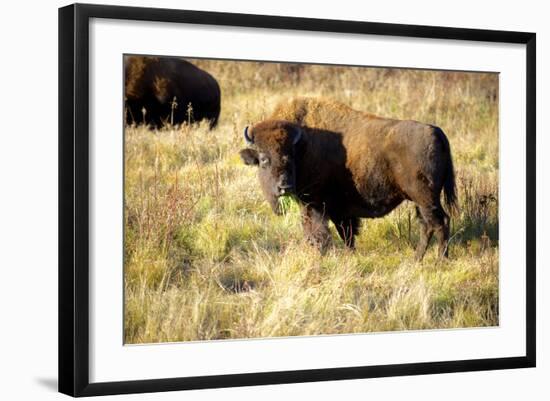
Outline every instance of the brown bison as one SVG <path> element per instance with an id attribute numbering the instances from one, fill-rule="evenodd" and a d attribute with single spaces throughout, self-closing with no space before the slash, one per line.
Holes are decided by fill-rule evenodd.
<path id="1" fill-rule="evenodd" d="M 178 124 L 203 120 L 208 120 L 212 129 L 217 123 L 220 112 L 220 88 L 216 80 L 207 72 L 180 58 L 131 56 L 125 56 L 125 102 L 126 124 L 145 123 L 158 127 L 167 123 Z"/>
<path id="2" fill-rule="evenodd" d="M 448 256 L 449 217 L 441 206 L 440 195 L 443 190 L 448 209 L 456 205 L 455 180 L 449 142 L 441 129 L 435 126 L 417 122 L 382 118 L 352 109 L 342 104 L 324 100 L 300 98 L 280 104 L 269 119 L 244 130 L 245 140 L 249 146 L 239 152 L 245 164 L 257 166 L 261 187 L 274 212 L 280 214 L 278 197 L 288 194 L 294 195 L 301 205 L 303 227 L 308 241 L 323 248 L 331 242 L 327 223 L 329 219 L 334 223 L 338 233 L 348 247 L 354 248 L 354 237 L 359 231 L 359 218 L 383 217 L 405 200 L 414 201 L 422 233 L 416 251 L 416 260 L 422 260 L 433 233 L 438 239 L 440 256 Z"/>

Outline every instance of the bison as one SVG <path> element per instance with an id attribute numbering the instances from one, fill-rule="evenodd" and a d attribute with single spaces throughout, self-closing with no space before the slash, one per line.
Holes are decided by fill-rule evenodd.
<path id="1" fill-rule="evenodd" d="M 220 114 L 220 88 L 216 80 L 207 72 L 180 58 L 160 57 L 126 56 L 124 61 L 125 75 L 125 111 L 127 124 L 140 123 L 150 124 L 157 127 L 161 126 L 168 122 L 174 124 L 204 120 L 208 120 L 211 129 L 216 125 Z"/>
<path id="2" fill-rule="evenodd" d="M 270 118 L 245 129 L 244 136 L 248 147 L 239 152 L 244 164 L 258 166 L 259 181 L 264 194 L 275 213 L 280 214 L 278 197 L 292 194 L 300 203 L 304 232 L 307 240 L 323 249 L 330 243 L 328 220 L 333 222 L 339 235 L 348 247 L 354 248 L 354 240 L 359 228 L 360 218 L 375 218 L 385 216 L 405 200 L 414 201 L 421 230 L 420 239 L 416 249 L 416 260 L 422 260 L 433 234 L 437 237 L 440 257 L 448 257 L 449 216 L 442 207 L 440 197 L 442 190 L 448 211 L 456 206 L 455 178 L 449 140 L 439 127 L 414 121 L 383 118 L 356 110 L 336 102 L 311 98 L 298 98 L 280 104 Z"/>

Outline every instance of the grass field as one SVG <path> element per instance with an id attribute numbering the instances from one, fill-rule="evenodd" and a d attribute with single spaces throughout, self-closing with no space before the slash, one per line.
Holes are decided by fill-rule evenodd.
<path id="1" fill-rule="evenodd" d="M 195 63 L 215 76 L 222 88 L 222 111 L 218 126 L 210 132 L 205 124 L 164 128 L 153 132 L 142 126 L 125 128 L 125 343 L 143 343 L 242 338 L 490 326 L 498 325 L 498 75 L 489 74 L 439 72 L 410 70 L 286 65 L 202 60 Z M 438 261 L 433 243 L 422 263 L 414 263 L 414 249 L 419 235 L 412 205 L 406 202 L 385 218 L 364 220 L 355 252 L 346 249 L 332 226 L 334 245 L 324 256 L 303 241 L 298 205 L 290 204 L 285 216 L 275 216 L 260 192 L 255 169 L 243 165 L 237 152 L 244 147 L 243 128 L 268 116 L 277 102 L 294 96 L 319 96 L 337 100 L 356 108 L 386 117 L 412 119 L 441 126 L 449 138 L 454 158 L 460 209 L 452 218 L 449 261 Z"/>

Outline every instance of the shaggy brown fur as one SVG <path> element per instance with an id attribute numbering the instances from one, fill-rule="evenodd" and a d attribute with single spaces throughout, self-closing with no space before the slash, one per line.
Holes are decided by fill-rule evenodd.
<path id="1" fill-rule="evenodd" d="M 211 128 L 217 124 L 220 112 L 220 89 L 216 80 L 207 72 L 180 58 L 125 56 L 125 103 L 126 120 L 127 124 L 144 122 L 158 127 L 168 122 L 175 124 L 199 121 L 205 119 L 209 120 Z M 142 108 L 146 110 L 145 116 L 142 112 Z"/>
<path id="2" fill-rule="evenodd" d="M 259 165 L 259 178 L 264 193 L 275 212 L 279 212 L 277 197 L 289 193 L 295 194 L 302 205 L 304 231 L 309 241 L 322 247 L 326 245 L 329 235 L 327 220 L 331 219 L 345 244 L 352 247 L 359 228 L 359 218 L 381 217 L 389 213 L 405 199 L 416 203 L 418 218 L 422 228 L 420 241 L 417 247 L 416 259 L 422 259 L 432 235 L 437 235 L 440 256 L 446 256 L 449 233 L 449 217 L 441 206 L 440 195 L 443 190 L 449 209 L 456 204 L 454 173 L 449 142 L 439 127 L 416 122 L 383 118 L 354 110 L 343 104 L 319 99 L 299 98 L 280 104 L 270 118 L 248 129 L 247 138 L 253 144 L 240 152 L 246 164 Z"/>

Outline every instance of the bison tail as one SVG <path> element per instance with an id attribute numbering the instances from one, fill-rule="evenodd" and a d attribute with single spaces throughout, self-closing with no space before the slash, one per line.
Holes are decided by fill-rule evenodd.
<path id="1" fill-rule="evenodd" d="M 451 151 L 449 142 L 446 136 L 441 129 L 439 130 L 440 136 L 445 148 L 446 152 L 448 156 L 446 167 L 446 171 L 443 186 L 445 206 L 446 204 L 449 213 L 454 213 L 458 211 L 458 201 L 456 191 L 456 185 L 454 168 L 453 164 Z"/>
<path id="2" fill-rule="evenodd" d="M 445 203 L 449 212 L 453 213 L 458 210 L 458 204 L 456 192 L 456 186 L 454 170 L 452 159 L 449 157 L 446 177 L 444 183 L 444 197 Z"/>
<path id="3" fill-rule="evenodd" d="M 446 153 L 447 157 L 443 167 L 445 169 L 444 176 L 443 186 L 444 198 L 444 202 L 449 213 L 453 214 L 458 211 L 458 201 L 456 191 L 456 186 L 455 175 L 450 146 L 448 139 L 443 131 L 438 126 L 432 126 L 434 133 L 438 138 L 443 148 L 444 153 Z"/>

